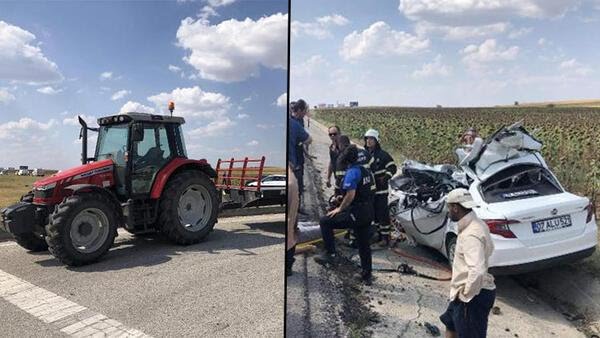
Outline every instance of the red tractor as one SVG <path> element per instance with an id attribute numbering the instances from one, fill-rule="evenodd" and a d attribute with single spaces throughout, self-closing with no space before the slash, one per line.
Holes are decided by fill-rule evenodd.
<path id="1" fill-rule="evenodd" d="M 22 247 L 32 251 L 43 251 L 47 249 L 62 263 L 73 266 L 83 265 L 96 261 L 110 249 L 117 235 L 117 228 L 121 226 L 133 234 L 158 231 L 162 233 L 175 243 L 185 245 L 199 242 L 209 234 L 217 221 L 221 196 L 215 186 L 216 172 L 205 159 L 197 160 L 188 159 L 181 126 L 185 121 L 180 117 L 132 113 L 127 113 L 98 119 L 99 128 L 90 128 L 80 117 L 82 145 L 82 165 L 63 171 L 34 183 L 32 192 L 22 197 L 19 202 L 0 211 L 0 227 L 11 233 Z M 88 159 L 87 152 L 87 131 L 99 132 L 94 156 Z"/>

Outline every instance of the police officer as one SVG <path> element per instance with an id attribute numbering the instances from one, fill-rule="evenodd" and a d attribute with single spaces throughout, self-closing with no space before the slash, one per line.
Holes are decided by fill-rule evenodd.
<path id="1" fill-rule="evenodd" d="M 343 164 L 346 172 L 341 189 L 344 195 L 340 205 L 327 213 L 320 221 L 321 231 L 326 250 L 324 254 L 315 257 L 315 261 L 321 264 L 334 264 L 338 262 L 335 246 L 334 229 L 352 228 L 356 234 L 362 271 L 360 277 L 363 282 L 370 286 L 372 279 L 372 260 L 369 239 L 369 227 L 374 217 L 373 200 L 375 187 L 373 175 L 366 169 L 356 163 L 358 156 L 358 149 L 353 144 L 342 150 L 338 163 Z"/>
<path id="2" fill-rule="evenodd" d="M 375 215 L 375 220 L 379 236 L 379 240 L 378 247 L 384 248 L 389 246 L 391 230 L 390 220 L 387 202 L 388 190 L 388 185 L 389 179 L 397 172 L 397 167 L 392 157 L 385 151 L 381 148 L 380 143 L 379 132 L 374 129 L 369 129 L 364 135 L 365 147 L 369 152 L 372 158 L 370 167 L 375 179 L 376 185 L 376 189 L 374 201 Z"/>

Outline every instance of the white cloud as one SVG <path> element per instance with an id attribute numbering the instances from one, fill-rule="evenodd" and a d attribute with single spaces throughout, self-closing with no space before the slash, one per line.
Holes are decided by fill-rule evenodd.
<path id="1" fill-rule="evenodd" d="M 50 95 L 54 95 L 59 93 L 63 91 L 62 89 L 56 89 L 51 86 L 44 86 L 46 87 L 38 88 L 37 91 L 43 94 Z"/>
<path id="2" fill-rule="evenodd" d="M 240 119 L 245 119 L 249 117 L 249 115 L 245 113 L 241 113 L 237 115 L 237 118 Z"/>
<path id="3" fill-rule="evenodd" d="M 130 92 L 132 91 L 125 90 L 121 90 L 116 92 L 111 96 L 111 100 L 115 101 L 118 100 L 119 100 L 132 93 Z"/>
<path id="4" fill-rule="evenodd" d="M 444 77 L 449 75 L 451 72 L 451 67 L 446 65 L 442 63 L 442 55 L 437 55 L 432 63 L 424 63 L 420 69 L 416 70 L 412 73 L 412 77 L 417 79 L 431 77 L 436 76 L 440 76 Z"/>
<path id="5" fill-rule="evenodd" d="M 586 76 L 592 73 L 593 71 L 591 68 L 579 62 L 574 58 L 564 61 L 559 64 L 559 69 L 562 70 L 565 75 Z"/>
<path id="6" fill-rule="evenodd" d="M 82 114 L 77 114 L 72 117 L 63 119 L 62 123 L 63 125 L 76 126 L 80 126 L 78 119 L 78 116 L 81 116 L 82 118 L 88 125 L 89 126 L 93 127 L 93 126 L 97 125 L 97 118 L 94 116 Z"/>
<path id="7" fill-rule="evenodd" d="M 113 78 L 113 72 L 105 71 L 107 72 L 103 72 L 99 75 L 99 79 L 102 80 L 108 80 Z"/>
<path id="8" fill-rule="evenodd" d="M 537 43 L 539 44 L 537 45 L 544 46 L 547 42 L 548 41 L 544 38 L 540 38 Z"/>
<path id="9" fill-rule="evenodd" d="M 181 71 L 181 68 L 170 64 L 168 66 L 168 70 L 172 72 L 177 73 Z"/>
<path id="10" fill-rule="evenodd" d="M 232 19 L 224 21 L 216 25 L 210 25 L 207 20 L 187 18 L 182 21 L 177 32 L 178 45 L 191 52 L 184 60 L 196 69 L 200 78 L 226 82 L 242 81 L 251 77 L 258 77 L 260 66 L 275 69 L 285 69 L 287 65 L 287 14 L 278 13 L 255 21 L 249 18 L 242 21 Z"/>
<path id="11" fill-rule="evenodd" d="M 416 33 L 420 36 L 428 36 L 432 34 L 441 35 L 446 40 L 462 40 L 497 35 L 506 32 L 511 25 L 505 22 L 500 22 L 486 25 L 474 26 L 459 26 L 439 25 L 426 22 L 418 22 L 415 28 Z"/>
<path id="12" fill-rule="evenodd" d="M 56 125 L 56 120 L 52 119 L 45 123 L 34 120 L 30 118 L 22 118 L 18 121 L 11 121 L 1 124 L 0 125 L 0 140 L 6 140 L 27 142 L 29 137 L 36 138 L 36 132 L 44 132 Z"/>
<path id="13" fill-rule="evenodd" d="M 15 100 L 17 98 L 5 88 L 0 88 L 0 103 L 1 103 L 5 104 Z"/>
<path id="14" fill-rule="evenodd" d="M 208 3 L 213 7 L 217 7 L 226 6 L 231 4 L 235 2 L 237 0 L 208 0 Z"/>
<path id="15" fill-rule="evenodd" d="M 279 107 L 286 107 L 287 105 L 287 93 L 282 93 L 277 99 L 275 102 L 275 104 Z"/>
<path id="16" fill-rule="evenodd" d="M 187 117 L 197 117 L 209 119 L 214 119 L 225 115 L 230 106 L 230 98 L 222 94 L 214 92 L 206 92 L 197 86 L 186 88 L 175 88 L 171 93 L 164 92 L 146 98 L 151 102 L 161 111 L 167 113 L 167 104 L 170 100 L 174 101 L 176 106 L 175 111 L 177 115 Z"/>
<path id="17" fill-rule="evenodd" d="M 505 0 L 501 1 L 495 0 L 400 0 L 399 9 L 407 18 L 417 21 L 425 21 L 438 24 L 457 26 L 461 26 L 467 23 L 471 25 L 480 25 L 505 21 L 518 17 L 531 18 L 554 18 L 563 16 L 566 12 L 579 6 L 580 0 Z"/>
<path id="18" fill-rule="evenodd" d="M 256 140 L 252 140 L 246 144 L 249 146 L 256 146 L 260 143 Z"/>
<path id="19" fill-rule="evenodd" d="M 225 131 L 236 124 L 236 123 L 229 118 L 227 117 L 221 119 L 213 121 L 203 127 L 198 128 L 190 131 L 189 136 L 196 137 L 212 136 L 221 135 Z"/>
<path id="20" fill-rule="evenodd" d="M 509 39 L 516 39 L 526 35 L 530 33 L 533 29 L 529 27 L 522 27 L 524 28 L 515 29 L 510 32 L 508 36 Z"/>
<path id="21" fill-rule="evenodd" d="M 416 53 L 424 50 L 429 47 L 429 39 L 419 37 L 406 32 L 393 30 L 388 24 L 382 21 L 379 21 L 374 23 L 368 28 L 361 32 L 355 31 L 345 37 L 339 53 L 344 60 L 356 60 L 371 56 L 396 56 Z"/>
<path id="22" fill-rule="evenodd" d="M 321 17 L 317 17 L 313 22 L 307 22 L 293 21 L 291 25 L 291 32 L 293 36 L 298 36 L 305 35 L 313 37 L 319 39 L 323 39 L 332 37 L 330 29 L 333 26 L 343 26 L 348 24 L 349 20 L 343 16 L 338 14 L 334 14 Z"/>
<path id="23" fill-rule="evenodd" d="M 12 25 L 0 20 L 0 80 L 40 84 L 58 82 L 64 79 L 56 64 L 50 60 L 43 54 L 35 35 L 19 27 Z"/>
<path id="24" fill-rule="evenodd" d="M 156 112 L 154 108 L 146 106 L 138 102 L 133 101 L 129 101 L 123 105 L 119 110 L 119 114 L 121 114 L 129 112 L 137 112 L 142 113 L 155 114 Z"/>
<path id="25" fill-rule="evenodd" d="M 332 25 L 343 26 L 349 23 L 349 20 L 343 16 L 338 14 L 332 14 L 334 15 L 329 15 L 317 18 L 316 21 L 321 24 L 326 25 Z"/>
<path id="26" fill-rule="evenodd" d="M 519 52 L 519 47 L 513 46 L 505 48 L 498 45 L 495 39 L 488 39 L 480 45 L 469 45 L 460 52 L 464 55 L 462 60 L 471 67 L 476 68 L 484 64 L 500 61 L 508 61 L 515 60 Z"/>
<path id="27" fill-rule="evenodd" d="M 292 65 L 292 70 L 291 72 L 293 77 L 311 76 L 316 73 L 322 72 L 325 67 L 329 66 L 329 64 L 325 58 L 318 54 L 312 56 L 308 59 L 301 63 Z"/>

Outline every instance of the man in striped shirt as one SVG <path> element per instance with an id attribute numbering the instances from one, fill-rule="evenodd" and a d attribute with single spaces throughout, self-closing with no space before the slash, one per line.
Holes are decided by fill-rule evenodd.
<path id="1" fill-rule="evenodd" d="M 390 219 L 387 201 L 388 193 L 388 185 L 389 179 L 397 172 L 397 167 L 392 157 L 385 151 L 381 147 L 379 133 L 376 129 L 369 129 L 364 135 L 365 147 L 369 152 L 372 158 L 370 168 L 375 178 L 376 190 L 374 201 L 375 217 L 374 221 L 378 230 L 379 238 L 379 242 L 376 246 L 380 248 L 385 248 L 389 247 L 391 230 Z"/>

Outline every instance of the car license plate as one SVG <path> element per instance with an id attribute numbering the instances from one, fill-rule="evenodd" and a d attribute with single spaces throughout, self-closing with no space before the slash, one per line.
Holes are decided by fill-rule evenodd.
<path id="1" fill-rule="evenodd" d="M 552 218 L 540 220 L 532 222 L 533 233 L 538 233 L 556 230 L 571 226 L 572 224 L 570 215 L 565 215 Z"/>

